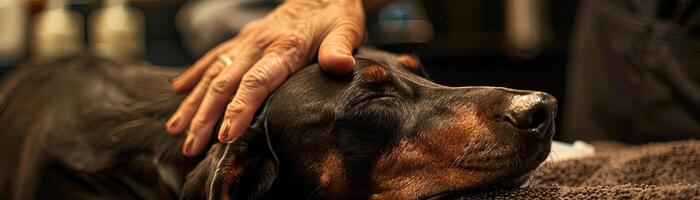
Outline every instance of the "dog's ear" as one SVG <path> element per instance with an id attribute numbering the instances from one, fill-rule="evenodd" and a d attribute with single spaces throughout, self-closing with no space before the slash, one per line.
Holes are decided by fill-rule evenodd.
<path id="1" fill-rule="evenodd" d="M 396 61 L 402 66 L 408 69 L 413 72 L 417 75 L 421 76 L 427 79 L 429 79 L 429 77 L 422 64 L 418 55 L 412 54 L 403 54 L 395 57 Z"/>
<path id="2" fill-rule="evenodd" d="M 247 132 L 233 142 L 228 144 L 216 144 L 211 148 L 206 157 L 188 176 L 181 194 L 181 199 L 259 199 L 270 189 L 277 176 L 278 168 L 278 163 L 277 159 L 269 146 L 268 137 L 261 126 L 254 126 L 249 128 Z"/>

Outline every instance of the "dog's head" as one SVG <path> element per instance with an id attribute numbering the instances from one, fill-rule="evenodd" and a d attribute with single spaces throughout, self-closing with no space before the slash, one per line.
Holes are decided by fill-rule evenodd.
<path id="1" fill-rule="evenodd" d="M 421 77 L 421 66 L 415 58 L 372 50 L 363 50 L 356 57 L 357 64 L 353 74 L 341 78 L 321 73 L 319 66 L 310 66 L 291 76 L 269 99 L 265 109 L 245 136 L 227 146 L 217 145 L 210 151 L 209 162 L 204 162 L 190 176 L 186 187 L 207 187 L 206 193 L 215 198 L 257 198 L 272 192 L 300 197 L 329 198 L 415 199 L 448 196 L 462 192 L 499 187 L 517 186 L 523 182 L 527 174 L 538 166 L 548 155 L 554 130 L 553 121 L 556 111 L 556 99 L 547 93 L 491 87 L 444 87 Z"/>

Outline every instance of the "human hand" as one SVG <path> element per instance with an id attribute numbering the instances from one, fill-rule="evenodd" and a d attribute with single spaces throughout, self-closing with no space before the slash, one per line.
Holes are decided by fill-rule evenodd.
<path id="1" fill-rule="evenodd" d="M 168 122 L 166 128 L 169 133 L 176 135 L 189 130 L 182 152 L 187 156 L 194 156 L 205 150 L 214 127 L 223 113 L 224 117 L 218 137 L 221 142 L 229 142 L 241 135 L 247 128 L 251 122 L 254 114 L 261 105 L 269 93 L 276 89 L 290 75 L 303 67 L 318 53 L 318 59 L 323 71 L 334 74 L 343 74 L 352 71 L 355 62 L 352 56 L 353 49 L 360 45 L 364 36 L 364 13 L 361 0 L 288 0 L 262 19 L 247 24 L 236 37 L 221 44 L 208 52 L 190 68 L 172 82 L 173 89 L 178 92 L 191 91 Z"/>

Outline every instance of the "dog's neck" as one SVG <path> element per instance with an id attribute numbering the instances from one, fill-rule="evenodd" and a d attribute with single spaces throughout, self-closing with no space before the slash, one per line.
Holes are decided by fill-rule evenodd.
<path id="1" fill-rule="evenodd" d="M 152 145 L 153 159 L 153 163 L 158 173 L 159 179 L 168 186 L 168 187 L 176 192 L 180 192 L 187 176 L 193 170 L 199 162 L 203 160 L 206 155 L 202 155 L 192 158 L 185 157 L 181 152 L 184 140 L 184 136 L 174 137 L 170 136 L 165 133 L 160 134 L 160 136 L 165 136 L 162 143 L 157 142 Z"/>
<path id="2" fill-rule="evenodd" d="M 97 171 L 116 167 L 122 170 L 130 170 L 120 166 L 124 164 L 141 168 L 136 170 L 147 171 L 146 177 L 135 177 L 138 179 L 157 180 L 170 191 L 176 195 L 180 193 L 186 178 L 191 171 L 206 157 L 206 153 L 196 157 L 185 157 L 181 152 L 186 133 L 175 136 L 167 134 L 165 130 L 165 123 L 167 119 L 177 107 L 183 97 L 170 93 L 164 93 L 160 95 L 155 95 L 150 99 L 136 102 L 123 110 L 109 110 L 110 107 L 95 110 L 93 114 L 88 114 L 85 118 L 90 125 L 84 128 L 84 132 L 98 132 L 108 134 L 101 137 L 87 137 L 92 147 L 88 150 L 92 153 L 76 153 L 90 155 L 100 159 L 108 159 L 103 162 L 93 164 L 91 171 Z"/>

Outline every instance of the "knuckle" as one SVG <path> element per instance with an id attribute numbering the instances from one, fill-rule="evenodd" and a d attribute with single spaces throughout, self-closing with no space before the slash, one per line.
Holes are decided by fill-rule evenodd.
<path id="1" fill-rule="evenodd" d="M 227 106 L 225 113 L 226 116 L 235 116 L 243 112 L 245 108 L 245 102 L 239 99 L 235 99 L 232 103 Z"/>
<path id="2" fill-rule="evenodd" d="M 209 81 L 214 79 L 219 74 L 217 73 L 216 73 L 212 70 L 210 70 L 206 72 L 202 80 L 205 81 Z"/>
<path id="3" fill-rule="evenodd" d="M 267 71 L 258 69 L 254 69 L 245 75 L 241 81 L 241 88 L 245 90 L 249 90 L 252 91 L 261 89 L 265 89 L 265 87 L 269 84 L 271 80 L 271 76 L 270 75 Z"/>
<path id="4" fill-rule="evenodd" d="M 274 52 L 282 54 L 298 53 L 300 49 L 304 49 L 306 46 L 307 37 L 303 34 L 299 33 L 287 33 L 277 39 L 271 47 L 267 49 L 270 52 Z"/>
<path id="5" fill-rule="evenodd" d="M 231 81 L 227 79 L 220 79 L 218 80 L 214 80 L 212 84 L 210 86 L 210 93 L 217 96 L 221 96 L 227 94 L 229 91 L 232 85 L 232 81 Z"/>
<path id="6" fill-rule="evenodd" d="M 304 58 L 303 53 L 300 49 L 296 48 L 270 48 L 266 53 L 270 58 L 267 63 L 262 68 L 280 67 L 287 68 L 293 68 L 293 66 Z"/>
<path id="7" fill-rule="evenodd" d="M 277 73 L 278 74 L 283 73 L 281 74 L 287 75 L 291 74 L 297 66 L 299 62 L 299 58 L 297 57 L 291 56 L 293 57 L 288 57 L 284 58 L 284 57 L 279 59 L 278 63 L 279 67 L 278 65 L 277 69 L 285 70 Z"/>
<path id="8" fill-rule="evenodd" d="M 257 39 L 254 39 L 252 42 L 252 46 L 257 49 L 264 49 L 269 43 L 267 37 L 257 37 Z"/>
<path id="9" fill-rule="evenodd" d="M 188 113 L 188 114 L 194 112 L 194 111 L 198 106 L 197 102 L 192 100 L 188 98 L 182 104 L 182 111 Z"/>
<path id="10" fill-rule="evenodd" d="M 213 63 L 205 73 L 202 79 L 203 83 L 208 84 L 210 81 L 215 79 L 221 71 L 221 66 L 216 66 L 219 64 L 217 63 L 214 64 Z"/>
<path id="11" fill-rule="evenodd" d="M 206 119 L 203 117 L 198 115 L 193 118 L 190 124 L 190 130 L 197 130 L 204 126 L 206 123 Z M 192 131 L 192 133 L 197 133 L 197 131 Z"/>
<path id="12" fill-rule="evenodd" d="M 286 40 L 285 41 L 290 44 L 300 45 L 304 44 L 305 39 L 306 41 L 307 36 L 306 34 L 298 33 L 299 32 L 295 32 L 293 33 L 289 33 L 285 36 Z"/>

